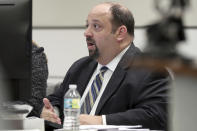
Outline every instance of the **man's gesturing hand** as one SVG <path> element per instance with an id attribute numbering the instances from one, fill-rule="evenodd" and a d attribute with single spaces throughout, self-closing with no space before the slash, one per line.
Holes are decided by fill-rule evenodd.
<path id="1" fill-rule="evenodd" d="M 61 120 L 60 119 L 54 111 L 54 108 L 53 107 L 47 98 L 44 98 L 43 100 L 44 106 L 41 113 L 40 117 L 46 120 L 59 124 L 61 124 Z"/>

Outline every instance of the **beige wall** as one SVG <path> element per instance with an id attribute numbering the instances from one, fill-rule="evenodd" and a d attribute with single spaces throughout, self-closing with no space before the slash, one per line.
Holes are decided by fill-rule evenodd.
<path id="1" fill-rule="evenodd" d="M 85 25 L 85 21 L 88 13 L 92 6 L 106 0 L 33 0 L 33 27 L 38 27 L 33 29 L 33 38 L 39 45 L 44 47 L 48 58 L 49 72 L 49 78 L 59 77 L 62 79 L 73 62 L 82 57 L 88 55 L 85 39 L 83 35 L 84 29 L 72 28 L 39 28 L 40 27 L 80 27 Z M 115 0 L 127 6 L 133 12 L 137 26 L 143 26 L 151 23 L 159 18 L 158 12 L 155 10 L 153 0 Z M 196 44 L 197 40 L 195 35 L 197 31 L 197 29 L 187 31 L 187 44 L 180 44 L 181 46 L 180 50 L 183 54 L 197 58 L 197 52 L 194 50 L 197 48 Z M 191 0 L 191 7 L 185 15 L 186 23 L 190 26 L 197 26 L 197 17 L 193 17 L 197 15 L 197 0 Z M 145 46 L 147 42 L 146 43 L 145 29 L 135 29 L 135 44 L 141 48 Z"/>
<path id="2" fill-rule="evenodd" d="M 44 47 L 46 53 L 48 58 L 49 74 L 50 77 L 59 77 L 63 78 L 69 68 L 73 62 L 82 57 L 88 55 L 87 45 L 86 44 L 85 37 L 83 36 L 84 30 L 85 29 L 34 29 L 33 32 L 33 38 L 39 45 Z M 196 43 L 197 39 L 196 35 L 197 33 L 197 29 L 186 29 L 185 32 L 187 36 L 187 41 L 180 44 L 177 47 L 182 54 L 192 58 L 196 61 L 197 61 L 197 51 L 196 53 L 197 45 Z M 147 45 L 146 37 L 145 33 L 146 29 L 135 29 L 135 36 L 134 41 L 135 45 L 142 49 Z"/>
<path id="3" fill-rule="evenodd" d="M 90 9 L 96 4 L 105 1 L 110 1 L 108 0 L 33 0 L 33 25 L 36 26 L 84 26 L 85 24 L 86 17 Z M 154 5 L 154 0 L 114 0 L 126 6 L 133 12 L 136 22 L 136 26 L 143 26 L 153 22 L 155 20 L 159 18 L 159 15 L 157 10 L 155 10 Z M 197 0 L 190 0 L 190 7 L 187 11 L 185 15 L 185 24 L 188 26 L 197 26 Z"/>

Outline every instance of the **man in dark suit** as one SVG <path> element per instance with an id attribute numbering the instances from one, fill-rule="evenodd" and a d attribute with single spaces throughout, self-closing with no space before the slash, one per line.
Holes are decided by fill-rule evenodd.
<path id="1" fill-rule="evenodd" d="M 169 81 L 169 78 L 167 74 L 154 71 L 139 67 L 135 67 L 131 65 L 132 61 L 135 58 L 140 55 L 140 50 L 133 45 L 134 33 L 134 20 L 130 11 L 121 5 L 114 3 L 102 3 L 93 8 L 88 15 L 87 20 L 87 28 L 84 34 L 85 35 L 89 52 L 89 56 L 81 59 L 75 62 L 68 71 L 62 84 L 59 90 L 54 93 L 43 100 L 44 106 L 40 116 L 45 119 L 53 122 L 61 124 L 63 117 L 63 97 L 68 88 L 69 84 L 77 84 L 78 90 L 82 97 L 81 102 L 82 108 L 87 114 L 80 114 L 80 124 L 101 124 L 124 125 L 141 125 L 144 127 L 152 129 L 166 129 L 167 119 L 167 85 Z M 92 106 L 87 105 L 86 98 L 92 86 L 95 76 L 99 73 L 99 69 L 103 66 L 109 68 L 103 74 L 103 79 L 99 94 L 98 95 Z M 89 113 L 87 107 L 91 107 Z M 59 115 L 57 115 L 57 110 L 59 111 Z"/>

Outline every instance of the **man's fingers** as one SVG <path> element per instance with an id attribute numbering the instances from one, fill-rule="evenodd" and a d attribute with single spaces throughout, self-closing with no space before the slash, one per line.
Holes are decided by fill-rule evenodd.
<path id="1" fill-rule="evenodd" d="M 58 124 L 61 124 L 61 119 L 53 112 L 49 110 L 45 110 L 47 109 L 43 110 L 42 115 L 41 113 L 41 118 L 45 118 L 44 119 Z"/>
<path id="2" fill-rule="evenodd" d="M 50 117 L 45 117 L 45 121 L 46 120 L 50 121 L 54 123 L 61 124 L 61 122 L 60 118 L 54 119 L 56 118 Z"/>
<path id="3" fill-rule="evenodd" d="M 48 99 L 46 97 L 45 99 L 44 97 L 43 102 L 45 106 L 45 108 L 49 109 L 50 107 L 51 109 L 51 105 Z"/>
<path id="4" fill-rule="evenodd" d="M 45 98 L 43 99 L 44 107 L 43 109 L 40 117 L 45 119 L 46 120 L 50 121 L 54 123 L 61 124 L 61 119 L 55 114 L 54 109 L 50 102 L 47 98 Z"/>
<path id="5" fill-rule="evenodd" d="M 43 99 L 44 107 L 47 109 L 51 109 L 53 112 L 53 107 L 47 98 L 45 98 Z"/>

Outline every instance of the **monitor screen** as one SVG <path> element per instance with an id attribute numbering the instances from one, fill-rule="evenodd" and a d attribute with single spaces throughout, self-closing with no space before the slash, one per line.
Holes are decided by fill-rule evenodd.
<path id="1" fill-rule="evenodd" d="M 0 83 L 0 90 L 1 94 L 0 95 L 7 96 L 5 100 L 12 101 L 27 101 L 31 96 L 31 57 L 32 35 L 32 0 L 0 0 L 0 66 L 1 70 Z M 4 97 L 2 98 L 0 99 L 4 99 Z M 6 94 L 2 93 L 5 92 Z"/>

